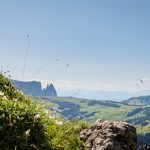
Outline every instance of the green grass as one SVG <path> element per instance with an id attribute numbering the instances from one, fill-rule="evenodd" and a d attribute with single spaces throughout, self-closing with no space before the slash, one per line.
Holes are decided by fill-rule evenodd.
<path id="1" fill-rule="evenodd" d="M 48 102 L 51 106 L 53 102 L 51 101 L 56 100 L 58 100 L 62 102 L 66 101 L 71 102 L 75 104 L 81 105 L 80 106 L 80 112 L 85 111 L 88 113 L 90 113 L 94 112 L 96 113 L 92 116 L 85 118 L 82 119 L 86 121 L 89 123 L 93 123 L 98 119 L 108 120 L 121 121 L 126 121 L 131 119 L 135 119 L 137 117 L 144 117 L 145 115 L 144 111 L 142 111 L 134 115 L 127 117 L 127 114 L 137 108 L 142 107 L 140 106 L 135 106 L 125 105 L 121 103 L 118 105 L 120 106 L 119 108 L 106 106 L 102 105 L 98 105 L 98 104 L 91 106 L 88 105 L 88 102 L 92 100 L 84 99 L 82 99 L 70 97 L 50 97 L 52 98 L 47 98 L 49 99 L 47 103 L 48 105 Z M 145 122 L 149 122 L 149 124 L 145 126 L 140 126 L 142 125 L 141 124 L 137 124 L 136 126 L 137 130 L 137 133 L 140 134 L 150 133 L 150 122 L 149 120 L 145 120 Z M 147 106 L 143 106 L 142 108 L 148 107 L 148 104 Z M 79 117 L 80 116 L 76 116 L 77 120 Z M 59 108 L 59 105 L 57 105 L 57 108 Z M 56 106 L 54 105 L 53 105 L 54 107 Z M 62 117 L 64 116 L 62 115 L 61 115 Z M 142 127 L 142 129 L 140 128 Z"/>
<path id="2" fill-rule="evenodd" d="M 73 150 L 79 150 L 84 149 L 84 143 L 80 140 L 79 136 L 79 132 L 88 125 L 84 122 L 64 122 L 62 126 L 57 124 L 60 120 L 59 118 L 51 119 L 52 111 L 46 111 L 44 107 L 48 107 L 44 103 L 42 104 L 36 100 L 34 100 L 29 97 L 25 96 L 14 88 L 11 84 L 7 78 L 0 74 L 0 149 L 13 150 L 68 150 L 72 149 Z M 54 107 L 54 104 L 49 105 L 49 107 Z"/>

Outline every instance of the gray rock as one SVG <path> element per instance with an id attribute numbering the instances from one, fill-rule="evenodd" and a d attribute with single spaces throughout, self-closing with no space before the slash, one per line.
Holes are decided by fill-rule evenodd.
<path id="1" fill-rule="evenodd" d="M 85 143 L 87 149 L 90 150 L 136 150 L 137 148 L 137 136 L 135 127 L 125 122 L 121 122 L 105 121 L 98 120 L 95 124 L 90 126 L 88 129 L 84 129 L 84 130 L 80 132 L 80 137 Z"/>
<path id="2" fill-rule="evenodd" d="M 39 96 L 57 96 L 57 92 L 54 86 L 52 85 L 54 84 L 46 85 L 48 86 L 44 89 L 42 89 L 41 82 L 35 81 L 25 81 L 11 80 L 12 84 L 18 89 L 24 93 L 25 95 L 36 96 L 34 97 Z"/>

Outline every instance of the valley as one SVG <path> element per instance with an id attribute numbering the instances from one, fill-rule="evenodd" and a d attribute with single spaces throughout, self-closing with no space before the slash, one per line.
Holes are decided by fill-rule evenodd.
<path id="1" fill-rule="evenodd" d="M 58 117 L 64 118 L 64 120 L 73 120 L 71 121 L 79 120 L 83 120 L 89 123 L 93 123 L 98 119 L 105 120 L 124 121 L 136 126 L 136 127 L 138 134 L 138 138 L 139 138 L 141 142 L 142 140 L 148 143 L 149 143 L 150 137 L 149 130 L 150 132 L 150 105 L 144 104 L 146 105 L 138 105 L 128 104 L 131 103 L 128 99 L 128 103 L 123 101 L 124 102 L 117 102 L 109 101 L 97 100 L 83 99 L 72 97 L 37 97 L 38 100 L 44 104 L 46 109 L 50 110 L 53 115 Z M 136 101 L 137 99 L 140 101 L 137 97 Z"/>

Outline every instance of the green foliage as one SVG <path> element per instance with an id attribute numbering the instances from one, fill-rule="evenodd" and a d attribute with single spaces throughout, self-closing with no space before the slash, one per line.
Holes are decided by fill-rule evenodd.
<path id="1" fill-rule="evenodd" d="M 0 74 L 0 148 L 6 150 L 43 150 L 60 150 L 58 149 L 65 150 L 76 150 L 83 149 L 84 145 L 79 138 L 79 133 L 82 129 L 86 127 L 86 124 L 82 123 L 65 123 L 62 125 L 57 125 L 56 120 L 54 119 L 50 119 L 49 115 L 42 106 L 34 103 L 30 98 L 25 96 L 15 89 L 11 84 L 7 78 Z"/>
<path id="2" fill-rule="evenodd" d="M 80 140 L 78 136 L 80 131 L 88 126 L 87 125 L 87 124 L 83 122 L 66 122 L 65 124 L 58 129 L 58 133 L 54 139 L 53 140 L 53 144 L 57 150 L 64 150 L 62 149 L 69 150 L 79 150 L 84 149 L 84 143 Z"/>
<path id="3" fill-rule="evenodd" d="M 40 98 L 42 102 L 47 104 L 46 108 L 51 110 L 51 111 L 57 115 L 64 117 L 66 119 L 81 120 L 85 120 L 89 123 L 94 123 L 97 119 L 108 120 L 121 121 L 125 121 L 129 123 L 134 125 L 136 127 L 139 138 L 140 141 L 144 141 L 148 143 L 150 143 L 147 139 L 150 139 L 150 134 L 149 136 L 150 130 L 150 122 L 149 118 L 150 114 L 150 105 L 142 106 L 144 105 L 134 105 L 126 104 L 123 102 L 104 101 L 100 100 L 95 101 L 95 100 L 84 99 L 80 98 L 68 97 L 38 97 Z M 115 107 L 115 106 L 119 106 L 120 107 Z M 78 105 L 78 109 L 76 109 L 77 107 Z"/>
<path id="4" fill-rule="evenodd" d="M 50 147 L 50 141 L 47 140 L 47 137 L 45 133 L 47 131 L 47 127 L 45 126 L 51 125 L 55 125 L 54 121 L 51 120 L 45 121 L 46 117 L 47 118 L 46 114 L 42 108 L 33 104 L 31 100 L 27 97 L 24 96 L 14 88 L 8 80 L 0 74 L 0 92 L 1 90 L 0 99 L 0 147 L 3 149 L 19 149 L 23 150 L 30 149 L 49 149 Z M 49 136 L 55 135 L 56 130 L 56 126 L 55 128 L 51 133 Z"/>

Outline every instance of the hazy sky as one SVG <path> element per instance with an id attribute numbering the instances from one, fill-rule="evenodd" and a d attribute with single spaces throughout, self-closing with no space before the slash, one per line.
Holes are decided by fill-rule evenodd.
<path id="1" fill-rule="evenodd" d="M 34 79 L 39 80 L 49 80 L 56 83 L 60 87 L 76 89 L 81 88 L 96 90 L 120 90 L 129 91 L 144 90 L 150 88 L 148 84 L 140 88 L 136 86 L 136 79 L 141 78 L 150 79 L 150 0 L 23 0 L 0 0 L 0 65 L 3 65 L 5 70 L 10 70 L 12 75 L 17 78 L 21 79 L 26 50 L 28 41 L 27 34 L 30 34 L 30 45 L 24 77 L 24 80 L 30 80 Z M 49 63 L 44 67 L 33 76 L 34 73 L 43 65 Z M 63 69 L 63 68 L 68 63 L 71 65 Z M 58 57 L 61 61 L 57 62 Z"/>

